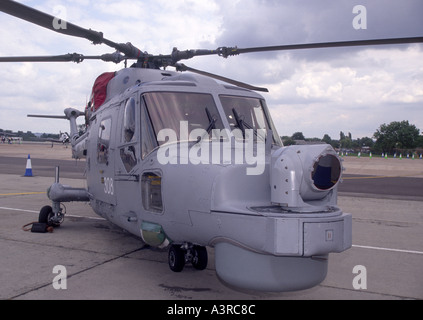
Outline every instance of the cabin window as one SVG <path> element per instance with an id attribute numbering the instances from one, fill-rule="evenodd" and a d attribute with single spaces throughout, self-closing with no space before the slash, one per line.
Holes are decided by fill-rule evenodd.
<path id="1" fill-rule="evenodd" d="M 208 132 L 210 138 L 212 138 L 213 129 L 223 129 L 223 124 L 214 101 L 212 95 L 208 94 L 177 92 L 152 92 L 143 95 L 147 111 L 153 127 L 155 138 L 162 129 L 174 130 L 178 141 L 185 140 L 196 141 L 198 137 L 194 134 L 190 134 L 196 129 L 201 129 Z M 182 121 L 187 128 L 185 131 L 181 125 Z M 181 138 L 181 132 L 187 132 Z M 165 143 L 165 141 L 159 141 L 160 145 Z M 206 137 L 201 137 L 204 139 L 208 137 L 206 133 Z"/>
<path id="2" fill-rule="evenodd" d="M 98 136 L 97 151 L 97 157 L 98 163 L 104 163 L 108 165 L 109 148 L 111 133 L 111 127 L 112 123 L 111 118 L 107 118 L 109 119 L 102 120 L 100 124 Z"/>
<path id="3" fill-rule="evenodd" d="M 161 190 L 161 176 L 155 173 L 151 172 L 144 172 L 141 179 L 142 187 L 142 201 L 144 209 L 151 212 L 158 213 L 162 213 L 163 211 L 162 195 Z"/>

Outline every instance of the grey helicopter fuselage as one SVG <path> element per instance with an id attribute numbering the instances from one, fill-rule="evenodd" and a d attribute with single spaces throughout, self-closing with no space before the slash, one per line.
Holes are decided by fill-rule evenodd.
<path id="1" fill-rule="evenodd" d="M 161 247 L 189 244 L 214 247 L 216 271 L 222 281 L 238 288 L 269 291 L 288 291 L 309 288 L 323 281 L 326 276 L 328 253 L 344 251 L 351 246 L 351 216 L 343 213 L 336 205 L 336 188 L 342 174 L 342 166 L 334 150 L 329 145 L 283 147 L 274 127 L 263 96 L 249 90 L 218 82 L 203 76 L 147 69 L 128 68 L 117 72 L 107 85 L 107 96 L 104 103 L 94 111 L 86 110 L 87 130 L 81 137 L 74 134 L 72 140 L 74 158 L 86 157 L 87 188 L 85 197 L 79 194 L 74 198 L 63 199 L 50 197 L 54 201 L 88 200 L 96 213 L 135 235 L 151 246 Z"/>

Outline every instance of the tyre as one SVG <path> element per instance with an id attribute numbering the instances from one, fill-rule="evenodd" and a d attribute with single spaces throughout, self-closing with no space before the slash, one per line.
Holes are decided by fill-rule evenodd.
<path id="1" fill-rule="evenodd" d="M 183 269 L 185 265 L 185 254 L 184 250 L 179 247 L 181 246 L 175 245 L 171 245 L 169 249 L 168 256 L 168 261 L 170 269 L 175 272 L 181 272 Z"/>
<path id="2" fill-rule="evenodd" d="M 206 247 L 200 246 L 194 246 L 193 249 L 193 255 L 192 264 L 195 269 L 199 270 L 203 270 L 207 267 L 208 261 L 208 256 Z"/>
<path id="3" fill-rule="evenodd" d="M 45 206 L 40 210 L 38 222 L 41 223 L 45 223 L 50 226 L 51 224 L 49 221 L 53 214 L 52 207 L 50 206 Z"/>

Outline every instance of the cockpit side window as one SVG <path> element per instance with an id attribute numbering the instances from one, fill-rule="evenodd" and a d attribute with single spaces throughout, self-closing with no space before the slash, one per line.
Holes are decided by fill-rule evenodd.
<path id="1" fill-rule="evenodd" d="M 138 152 L 139 148 L 137 144 L 139 133 L 137 129 L 138 124 L 137 117 L 138 114 L 136 97 L 131 97 L 124 103 L 123 114 L 121 129 L 121 143 L 119 146 L 119 152 L 120 158 L 125 169 L 128 174 L 134 169 L 138 162 Z"/>
<path id="2" fill-rule="evenodd" d="M 155 134 L 147 108 L 143 97 L 141 97 L 141 146 L 142 160 L 152 151 L 158 146 Z"/>
<path id="3" fill-rule="evenodd" d="M 107 118 L 107 119 L 101 121 L 98 134 L 97 153 L 97 157 L 98 163 L 103 163 L 108 164 L 109 148 L 111 133 L 111 128 L 112 122 L 111 118 Z"/>
<path id="4" fill-rule="evenodd" d="M 136 103 L 135 99 L 132 97 L 128 99 L 125 105 L 124 114 L 123 135 L 124 143 L 128 143 L 132 141 L 134 138 L 135 131 L 136 127 L 136 123 L 135 114 Z"/>
<path id="5" fill-rule="evenodd" d="M 231 131 L 238 128 L 243 134 L 245 130 L 253 130 L 256 135 L 263 140 L 265 139 L 267 130 L 272 130 L 273 134 L 273 144 L 281 145 L 280 139 L 278 139 L 277 133 L 271 120 L 267 113 L 266 107 L 264 101 L 256 98 L 220 95 L 220 98 L 225 114 L 230 126 Z"/>

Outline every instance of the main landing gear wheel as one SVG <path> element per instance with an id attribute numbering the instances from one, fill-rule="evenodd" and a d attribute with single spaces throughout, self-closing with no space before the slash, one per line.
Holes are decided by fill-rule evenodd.
<path id="1" fill-rule="evenodd" d="M 169 249 L 168 257 L 168 261 L 170 269 L 175 272 L 180 272 L 183 270 L 185 263 L 185 254 L 183 250 L 180 246 L 175 245 L 171 245 Z"/>
<path id="2" fill-rule="evenodd" d="M 168 260 L 169 266 L 172 271 L 177 272 L 181 272 L 184 267 L 186 262 L 191 262 L 194 268 L 198 270 L 203 270 L 207 267 L 208 261 L 208 256 L 206 247 L 184 243 L 183 245 L 178 245 L 174 244 L 169 247 Z"/>
<path id="3" fill-rule="evenodd" d="M 193 267 L 198 270 L 203 270 L 207 267 L 208 261 L 208 256 L 206 247 L 200 246 L 194 246 L 193 248 L 193 252 L 192 263 Z"/>

